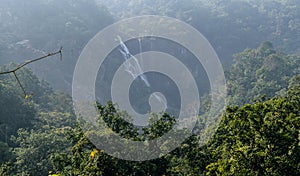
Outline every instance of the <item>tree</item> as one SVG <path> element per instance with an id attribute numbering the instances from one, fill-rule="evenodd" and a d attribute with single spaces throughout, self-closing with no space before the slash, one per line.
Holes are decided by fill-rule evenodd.
<path id="1" fill-rule="evenodd" d="M 50 159 L 53 154 L 57 152 L 61 152 L 68 149 L 70 146 L 70 141 L 67 140 L 65 135 L 67 130 L 71 130 L 67 127 L 59 128 L 55 128 L 47 126 L 43 127 L 45 129 L 33 131 L 35 130 L 28 131 L 20 129 L 18 132 L 18 136 L 15 140 L 19 147 L 14 148 L 14 153 L 16 157 L 16 161 L 13 167 L 14 169 L 13 174 L 20 175 L 24 174 L 33 175 L 47 175 L 49 171 L 53 170 L 53 168 Z"/>
<path id="2" fill-rule="evenodd" d="M 72 139 L 74 143 L 72 150 L 72 156 L 65 153 L 58 153 L 53 159 L 54 165 L 56 170 L 63 174 L 70 175 L 161 175 L 165 174 L 168 166 L 168 162 L 164 157 L 154 160 L 141 162 L 125 161 L 108 155 L 102 150 L 95 147 L 88 139 L 78 125 L 70 135 L 70 139 Z M 105 105 L 98 105 L 99 113 L 99 118 L 103 118 L 106 123 L 114 132 L 119 133 L 122 137 L 134 140 L 146 140 L 155 138 L 161 135 L 170 129 L 174 123 L 174 117 L 164 114 L 160 120 L 151 127 L 143 129 L 144 133 L 141 137 L 139 137 L 138 130 L 134 125 L 121 118 L 127 115 L 117 109 L 109 102 Z M 109 134 L 98 134 L 109 138 Z"/>
<path id="3" fill-rule="evenodd" d="M 208 174 L 217 175 L 234 175 L 238 174 L 247 175 L 300 175 L 299 161 L 300 155 L 299 140 L 300 118 L 299 108 L 300 106 L 299 88 L 296 93 L 291 93 L 284 97 L 271 99 L 265 102 L 258 102 L 252 105 L 248 104 L 241 107 L 228 107 L 223 117 L 219 127 L 210 145 L 213 150 L 213 156 L 215 161 L 207 166 Z"/>
<path id="4" fill-rule="evenodd" d="M 0 88 L 0 121 L 1 128 L 0 139 L 1 149 L 0 171 L 1 175 L 20 175 L 24 174 L 37 175 L 45 175 L 53 168 L 50 159 L 52 155 L 57 152 L 68 151 L 71 144 L 66 138 L 67 131 L 75 126 L 75 118 L 72 106 L 72 101 L 70 97 L 64 93 L 55 92 L 45 81 L 40 80 L 34 75 L 30 69 L 23 68 L 18 70 L 19 76 L 25 89 L 31 91 L 35 94 L 28 99 L 24 99 L 22 91 L 14 78 L 7 75 L 1 75 Z M 2 67 L 3 71 L 9 69 Z"/>
<path id="5" fill-rule="evenodd" d="M 272 98 L 279 93 L 283 89 L 287 89 L 289 80 L 293 76 L 299 74 L 299 63 L 300 57 L 295 55 L 288 55 L 281 53 L 276 52 L 270 42 L 264 42 L 256 49 L 247 49 L 241 53 L 235 54 L 235 62 L 232 68 L 226 74 L 227 78 L 227 82 L 228 90 L 229 97 L 228 97 L 230 105 L 243 105 L 247 103 L 252 103 L 258 100 L 262 97 L 266 99 Z"/>

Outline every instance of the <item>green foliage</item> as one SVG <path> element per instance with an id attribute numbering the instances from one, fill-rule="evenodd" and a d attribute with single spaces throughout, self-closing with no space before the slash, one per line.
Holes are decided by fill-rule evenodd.
<path id="1" fill-rule="evenodd" d="M 0 83 L 0 114 L 1 130 L 0 143 L 1 157 L 0 164 L 2 164 L 0 171 L 3 175 L 46 175 L 52 168 L 50 158 L 54 153 L 68 150 L 71 144 L 66 138 L 67 131 L 74 126 L 75 122 L 74 113 L 71 107 L 72 102 L 70 97 L 63 93 L 54 92 L 46 82 L 39 80 L 28 68 L 22 68 L 18 73 L 25 89 L 34 93 L 28 100 L 23 97 L 22 91 L 14 78 L 9 75 L 2 75 Z M 1 70 L 6 70 L 13 65 L 1 67 Z"/>
<path id="2" fill-rule="evenodd" d="M 97 108 L 98 106 L 99 116 L 100 114 L 99 118 L 103 119 L 107 126 L 115 132 L 119 134 L 121 136 L 128 139 L 133 138 L 137 138 L 138 134 L 138 130 L 131 122 L 130 124 L 131 118 L 130 120 L 131 117 L 124 112 L 119 112 L 112 103 L 113 102 L 108 102 L 107 105 L 104 106 L 98 105 Z"/>
<path id="3" fill-rule="evenodd" d="M 19 128 L 33 128 L 33 122 L 42 119 L 37 118 L 37 114 L 44 112 L 46 113 L 51 112 L 65 112 L 73 115 L 72 105 L 71 107 L 72 102 L 70 97 L 63 93 L 59 93 L 55 92 L 50 88 L 49 84 L 44 81 L 40 81 L 33 73 L 31 70 L 24 68 L 17 72 L 21 81 L 24 86 L 25 90 L 32 93 L 31 99 L 25 99 L 21 89 L 18 84 L 16 80 L 10 75 L 1 75 L 0 88 L 0 110 L 0 124 L 1 128 L 0 139 L 1 141 L 8 142 L 11 135 L 16 135 Z M 14 66 L 14 63 L 9 66 L 3 66 L 0 70 L 6 70 L 10 67 Z"/>
<path id="4" fill-rule="evenodd" d="M 8 144 L 0 141 L 0 164 L 6 162 L 4 161 L 8 161 L 10 159 L 12 154 Z"/>
<path id="5" fill-rule="evenodd" d="M 0 165 L 0 175 L 7 176 L 5 175 L 10 175 L 10 174 L 13 170 L 12 165 L 11 167 L 12 164 L 8 162 L 6 163 L 4 163 Z"/>
<path id="6" fill-rule="evenodd" d="M 86 44 L 97 32 L 113 22 L 113 18 L 105 8 L 97 6 L 94 1 L 86 0 L 75 1 L 71 0 L 59 1 L 61 0 L 35 0 L 19 3 L 18 1 L 0 0 L 1 5 L 0 10 L 0 53 L 1 57 L 0 64 L 2 65 L 11 62 L 22 63 L 25 59 L 38 57 L 52 51 L 57 48 L 63 46 L 63 61 L 58 65 L 56 58 L 47 60 L 31 66 L 38 75 L 52 84 L 52 86 L 61 90 L 69 90 L 76 61 L 81 51 Z"/>
<path id="7" fill-rule="evenodd" d="M 72 148 L 72 154 L 63 153 L 57 154 L 53 161 L 56 170 L 60 171 L 64 175 L 104 175 L 287 175 L 299 175 L 300 171 L 299 164 L 299 141 L 300 117 L 299 110 L 300 104 L 299 90 L 300 81 L 299 76 L 295 76 L 289 81 L 288 91 L 280 97 L 273 98 L 266 101 L 258 101 L 253 104 L 247 104 L 241 107 L 235 106 L 227 108 L 223 116 L 216 133 L 206 146 L 199 147 L 200 136 L 195 135 L 186 140 L 181 146 L 169 154 L 155 160 L 144 162 L 138 162 L 124 161 L 105 154 L 105 151 L 96 148 L 85 136 L 79 127 L 75 128 L 70 134 L 70 138 L 73 139 L 74 144 Z M 136 140 L 154 139 L 170 129 L 174 123 L 174 118 L 164 113 L 160 121 L 156 122 L 150 128 L 144 128 L 142 138 L 139 138 L 136 130 L 132 124 L 122 119 L 121 117 L 130 118 L 117 110 L 111 102 L 104 106 L 98 105 L 100 116 L 114 131 L 120 133 L 123 137 L 132 138 Z M 266 51 L 272 56 L 271 45 L 263 46 L 261 51 L 264 55 Z M 158 120 L 157 115 L 153 115 L 152 121 Z M 262 74 L 268 71 L 265 68 Z"/>
<path id="8" fill-rule="evenodd" d="M 110 1 L 102 0 L 96 0 L 108 7 L 112 14 L 120 18 L 130 17 L 138 15 L 160 15 L 174 17 L 190 24 L 206 36 L 215 48 L 220 58 L 223 63 L 231 62 L 233 54 L 241 51 L 248 47 L 254 47 L 265 40 L 269 40 L 277 46 L 289 53 L 299 53 L 299 46 L 298 48 L 299 38 L 299 30 L 300 23 L 299 18 L 299 2 L 289 0 L 289 1 L 274 0 L 270 1 L 244 0 L 236 0 L 232 1 L 226 0 L 191 0 L 187 1 L 175 0 L 171 1 L 167 0 L 156 0 L 154 4 L 152 0 L 143 0 L 139 1 L 133 0 L 114 0 Z"/>
<path id="9" fill-rule="evenodd" d="M 72 133 L 69 133 L 70 139 L 74 141 L 75 145 L 72 148 L 72 155 L 68 155 L 64 153 L 57 154 L 52 158 L 54 163 L 55 169 L 66 175 L 161 175 L 166 172 L 168 161 L 164 158 L 162 158 L 150 161 L 140 162 L 134 162 L 122 160 L 112 157 L 104 153 L 104 151 L 95 147 L 87 138 L 79 126 L 74 129 Z M 138 135 L 138 131 L 133 125 L 121 118 L 126 118 L 126 113 L 118 111 L 110 101 L 107 105 L 98 105 L 99 112 L 100 116 L 112 130 L 119 134 L 123 137 L 135 140 L 152 139 L 162 135 L 161 133 L 170 130 L 174 122 L 174 118 L 164 114 L 161 119 L 148 128 L 144 128 L 144 133 L 140 138 Z M 100 134 L 103 135 L 108 135 L 109 138 L 109 134 Z"/>
<path id="10" fill-rule="evenodd" d="M 232 54 L 248 47 L 253 47 L 264 40 L 273 41 L 263 43 L 256 49 L 247 49 L 234 56 L 234 64 L 227 73 L 230 107 L 226 109 L 214 137 L 204 146 L 199 147 L 201 136 L 195 135 L 186 140 L 180 147 L 159 159 L 142 162 L 125 161 L 109 156 L 102 149 L 97 149 L 88 139 L 80 127 L 75 125 L 71 96 L 53 90 L 48 83 L 39 79 L 28 69 L 21 69 L 17 73 L 27 92 L 35 94 L 26 101 L 14 77 L 0 75 L 0 175 L 47 175 L 48 171 L 60 171 L 61 175 L 300 175 L 300 136 L 299 132 L 300 126 L 300 55 L 290 55 L 276 51 L 273 45 L 289 53 L 299 53 L 299 1 L 293 0 L 256 1 L 252 0 L 236 1 L 218 0 L 214 1 L 204 0 L 181 1 L 153 0 L 138 1 L 128 0 L 97 1 L 105 4 L 114 15 L 122 18 L 139 14 L 154 14 L 170 16 L 186 21 L 202 32 L 215 47 L 223 62 L 230 61 Z M 78 1 L 36 0 L 17 3 L 9 0 L 0 0 L 0 50 L 1 62 L 20 61 L 10 59 L 29 57 L 42 54 L 46 50 L 63 45 L 66 61 L 58 66 L 50 60 L 33 67 L 42 76 L 55 83 L 55 86 L 61 88 L 70 82 L 76 60 L 85 43 L 100 29 L 113 22 L 113 18 L 105 8 L 89 0 Z M 175 118 L 167 114 L 152 114 L 152 125 L 144 128 L 140 135 L 138 129 L 130 123 L 131 119 L 126 112 L 121 112 L 110 102 L 105 105 L 98 105 L 99 115 L 113 131 L 128 139 L 139 140 L 148 140 L 155 139 L 171 129 L 175 123 Z M 209 107 L 209 96 L 204 98 L 201 111 L 205 112 Z M 168 46 L 161 40 L 155 47 L 169 50 Z M 1 72 L 16 65 L 12 64 L 0 68 Z M 169 52 L 176 55 L 177 47 Z M 184 55 L 183 60 L 187 60 L 190 56 Z M 109 138 L 110 134 L 101 134 Z M 214 129 L 207 129 L 204 133 Z M 137 101 L 138 106 L 143 104 Z"/>
<path id="11" fill-rule="evenodd" d="M 234 175 L 238 174 L 245 175 L 300 175 L 300 169 L 299 165 L 300 157 L 299 134 L 300 124 L 300 114 L 299 110 L 300 104 L 300 99 L 299 95 L 292 94 L 278 99 L 272 99 L 265 102 L 258 102 L 252 105 L 248 104 L 239 108 L 237 107 L 227 108 L 226 112 L 218 129 L 215 136 L 211 142 L 211 147 L 213 151 L 215 161 L 207 166 L 208 174 L 227 175 Z"/>
<path id="12" fill-rule="evenodd" d="M 199 136 L 193 135 L 195 136 L 192 136 L 188 139 L 178 148 L 167 155 L 166 156 L 169 162 L 167 169 L 166 175 L 205 175 L 206 170 L 206 166 L 213 161 L 211 151 L 205 146 L 200 147 L 199 144 L 199 140 L 200 140 Z"/>
<path id="13" fill-rule="evenodd" d="M 16 156 L 16 161 L 14 166 L 16 174 L 20 174 L 39 175 L 46 175 L 50 169 L 52 171 L 52 166 L 50 161 L 50 157 L 56 152 L 67 150 L 71 143 L 66 139 L 65 133 L 70 129 L 65 127 L 63 128 L 55 128 L 45 129 L 34 131 L 19 130 L 18 136 L 15 140 L 19 147 L 14 148 L 14 153 Z"/>
<path id="14" fill-rule="evenodd" d="M 233 66 L 227 73 L 227 77 L 228 95 L 229 93 L 228 101 L 230 105 L 241 105 L 253 102 L 262 98 L 269 99 L 280 93 L 282 89 L 286 90 L 289 84 L 289 79 L 295 75 L 299 74 L 300 58 L 299 56 L 288 55 L 281 53 L 277 53 L 272 46 L 271 42 L 264 42 L 256 49 L 248 49 L 241 53 L 235 54 L 235 62 Z"/>
<path id="15" fill-rule="evenodd" d="M 167 0 L 119 0 L 104 0 L 88 1 L 84 0 L 78 1 L 66 0 L 62 2 L 58 0 L 35 0 L 19 3 L 15 1 L 5 0 L 1 0 L 0 17 L 0 42 L 1 64 L 12 62 L 20 62 L 19 58 L 31 58 L 53 49 L 64 45 L 64 62 L 58 65 L 57 63 L 50 60 L 33 67 L 43 78 L 52 83 L 55 88 L 67 88 L 69 89 L 75 64 L 80 52 L 91 37 L 104 27 L 114 22 L 114 18 L 121 18 L 147 14 L 156 15 L 161 15 L 175 17 L 189 23 L 206 36 L 215 48 L 222 62 L 225 64 L 231 63 L 233 54 L 241 51 L 248 47 L 252 48 L 256 46 L 264 40 L 270 40 L 274 45 L 289 53 L 299 53 L 299 49 L 298 45 L 299 41 L 299 28 L 300 24 L 299 15 L 299 2 L 296 0 L 279 0 L 265 1 L 243 0 L 227 1 L 229 0 L 191 0 L 187 1 L 175 0 L 171 1 Z M 23 45 L 22 42 L 27 41 Z"/>
<path id="16" fill-rule="evenodd" d="M 20 88 L 16 82 L 11 80 L 8 76 L 1 76 L 0 89 L 0 124 L 1 128 L 0 129 L 0 141 L 7 143 L 9 143 L 10 136 L 16 134 L 19 128 L 27 128 L 31 126 L 31 123 L 35 116 L 36 110 L 34 103 L 26 101 L 23 96 L 23 94 Z"/>

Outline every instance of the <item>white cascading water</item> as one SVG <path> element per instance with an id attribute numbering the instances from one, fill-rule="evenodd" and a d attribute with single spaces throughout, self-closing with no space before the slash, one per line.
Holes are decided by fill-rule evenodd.
<path id="1" fill-rule="evenodd" d="M 131 54 L 128 48 L 122 40 L 120 36 L 118 36 L 119 42 L 121 47 L 119 50 L 125 60 L 126 61 L 131 58 L 133 58 L 134 62 L 126 62 L 129 63 L 125 65 L 126 69 L 127 72 L 135 79 L 138 77 L 144 82 L 146 86 L 150 88 L 151 86 L 145 74 L 143 74 L 143 71 L 141 67 L 137 58 Z M 165 107 L 163 108 L 167 108 L 167 104 L 166 100 L 159 96 L 159 94 L 155 93 L 151 95 L 155 96 L 153 97 L 156 99 Z M 140 47 L 140 51 L 141 49 L 141 45 L 139 41 Z M 141 50 L 140 52 L 142 52 Z"/>

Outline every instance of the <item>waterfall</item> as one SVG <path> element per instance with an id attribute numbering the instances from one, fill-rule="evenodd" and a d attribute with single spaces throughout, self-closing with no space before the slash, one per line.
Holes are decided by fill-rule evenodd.
<path id="1" fill-rule="evenodd" d="M 126 71 L 127 72 L 135 79 L 138 77 L 143 81 L 148 88 L 151 88 L 151 86 L 145 74 L 143 74 L 143 71 L 138 60 L 135 56 L 131 54 L 128 48 L 122 40 L 120 36 L 117 36 L 121 47 L 119 50 L 123 57 L 125 61 L 126 61 L 131 58 L 133 58 L 134 62 L 132 63 L 129 62 L 125 65 Z M 163 104 L 164 108 L 167 108 L 167 102 L 160 96 L 156 93 L 155 93 L 153 94 L 152 94 L 159 102 Z M 139 40 L 139 47 L 141 51 L 141 43 Z"/>

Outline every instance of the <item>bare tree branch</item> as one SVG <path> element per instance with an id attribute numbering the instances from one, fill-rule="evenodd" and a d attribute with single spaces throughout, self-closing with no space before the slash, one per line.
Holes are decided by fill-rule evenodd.
<path id="1" fill-rule="evenodd" d="M 62 61 L 62 48 L 61 46 L 60 50 L 57 51 L 53 53 L 50 53 L 46 55 L 39 58 L 27 61 L 22 64 L 21 64 L 15 68 L 9 71 L 4 72 L 0 72 L 0 75 L 5 74 L 7 74 L 15 72 L 25 66 L 33 62 L 35 62 L 49 57 L 52 56 L 59 54 L 60 54 L 60 58 Z"/>
<path id="2" fill-rule="evenodd" d="M 11 70 L 3 72 L 0 72 L 0 76 L 1 75 L 13 73 L 18 83 L 24 94 L 25 98 L 26 99 L 27 99 L 31 96 L 27 95 L 27 94 L 25 89 L 21 82 L 16 73 L 16 71 L 31 63 L 47 58 L 51 56 L 53 56 L 59 54 L 60 54 L 60 60 L 62 60 L 62 46 L 58 51 L 51 53 L 48 54 L 44 56 L 34 59 L 27 61 L 19 65 L 15 68 Z"/>

